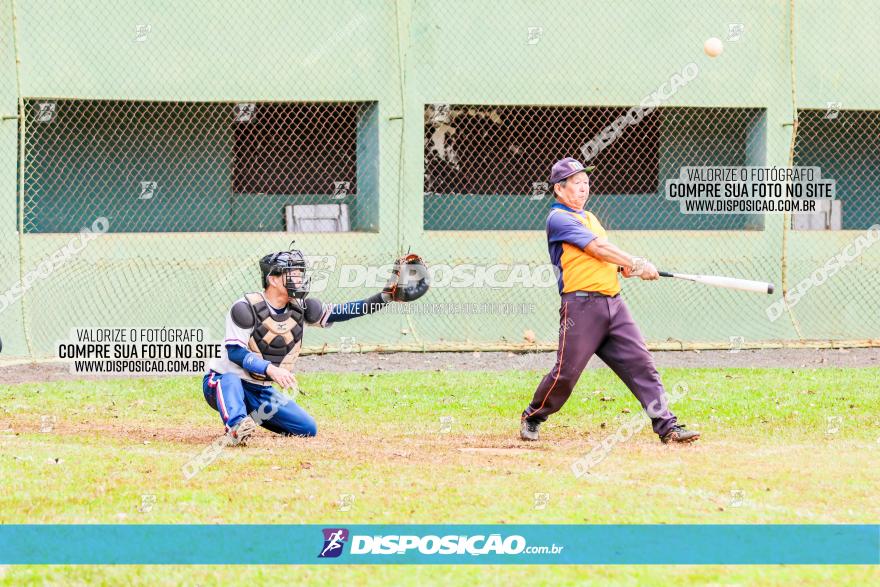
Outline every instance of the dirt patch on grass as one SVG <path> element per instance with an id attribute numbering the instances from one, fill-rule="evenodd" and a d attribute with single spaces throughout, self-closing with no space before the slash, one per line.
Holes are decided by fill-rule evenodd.
<path id="1" fill-rule="evenodd" d="M 464 447 L 458 449 L 460 452 L 492 456 L 514 456 L 531 453 L 533 451 L 527 448 L 503 448 L 481 447 Z"/>
<path id="2" fill-rule="evenodd" d="M 208 444 L 222 433 L 222 428 L 214 427 L 193 427 L 189 426 L 171 427 L 167 426 L 159 428 L 133 425 L 129 423 L 124 424 L 115 424 L 107 422 L 82 422 L 60 421 L 54 422 L 51 428 L 41 428 L 40 422 L 32 419 L 15 419 L 6 426 L 15 433 L 44 434 L 48 437 L 57 435 L 90 438 L 94 438 L 96 442 L 103 442 L 109 438 L 122 440 L 130 444 L 147 445 L 158 442 L 168 442 L 182 444 Z"/>
<path id="3" fill-rule="evenodd" d="M 368 433 L 363 430 L 340 429 L 328 424 L 313 438 L 287 437 L 260 428 L 244 447 L 229 447 L 230 454 L 251 458 L 266 457 L 275 460 L 280 455 L 294 451 L 303 469 L 310 469 L 312 464 L 327 461 L 342 461 L 382 463 L 387 464 L 439 466 L 459 462 L 481 465 L 540 454 L 542 460 L 555 453 L 587 451 L 591 445 L 583 434 L 559 428 L 548 439 L 533 443 L 525 443 L 518 438 L 518 427 L 512 426 L 509 434 L 413 434 L 408 432 Z M 74 442 L 80 444 L 99 444 L 123 445 L 123 450 L 168 450 L 168 444 L 177 446 L 171 450 L 195 454 L 222 436 L 223 428 L 218 424 L 207 424 L 157 427 L 120 422 L 66 419 L 53 422 L 51 429 L 41 429 L 41 421 L 21 416 L 6 422 L 0 427 L 10 438 L 25 434 L 31 439 L 45 436 L 47 442 Z"/>

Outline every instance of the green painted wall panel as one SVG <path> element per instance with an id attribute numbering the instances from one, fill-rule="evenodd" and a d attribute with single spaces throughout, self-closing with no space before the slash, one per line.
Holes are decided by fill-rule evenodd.
<path id="1" fill-rule="evenodd" d="M 294 236 L 308 254 L 336 254 L 338 263 L 386 264 L 409 245 L 434 265 L 460 263 L 523 263 L 535 268 L 548 261 L 541 230 L 473 231 L 423 231 L 424 104 L 432 103 L 630 106 L 653 92 L 690 61 L 699 65 L 700 75 L 670 99 L 669 106 L 755 108 L 764 112 L 761 130 L 744 129 L 750 146 L 739 158 L 750 163 L 787 164 L 793 116 L 787 0 L 577 3 L 506 1 L 488 4 L 462 0 L 279 2 L 245 5 L 234 1 L 137 3 L 17 0 L 23 97 L 228 102 L 251 101 L 376 101 L 377 164 L 375 232 Z M 26 310 L 36 354 L 47 354 L 71 326 L 121 325 L 221 327 L 224 311 L 239 294 L 256 286 L 256 260 L 268 251 L 285 247 L 292 235 L 282 233 L 106 234 L 29 293 Z M 541 343 L 556 340 L 558 296 L 552 288 L 470 288 L 434 288 L 424 301 L 434 303 L 497 302 L 534 304 L 528 316 L 383 315 L 308 333 L 308 346 L 337 345 L 343 335 L 367 344 L 522 342 L 523 330 L 532 329 Z M 828 8 L 816 0 L 796 1 L 799 105 L 820 108 L 828 101 L 841 101 L 843 108 L 877 109 L 878 79 L 870 68 L 878 48 L 876 9 L 866 0 Z M 725 341 L 742 335 L 747 341 L 796 338 L 798 334 L 788 316 L 771 323 L 764 312 L 774 298 L 665 281 L 654 283 L 626 282 L 625 294 L 649 341 Z M 627 250 L 647 255 L 664 268 L 731 275 L 780 282 L 783 216 L 766 216 L 762 230 L 614 231 L 610 238 Z M 812 292 L 793 309 L 804 338 L 877 337 L 878 314 L 860 312 L 880 289 L 880 250 L 871 249 L 855 264 Z M 0 276 L 4 288 L 17 278 L 16 193 L 16 122 L 0 122 L 0 221 L 6 221 Z M 859 233 L 790 233 L 790 282 L 802 279 Z M 9 40 L 11 14 L 3 7 L 0 43 L 4 84 L 0 90 L 1 109 L 15 113 L 14 58 Z M 30 270 L 68 241 L 69 235 L 31 234 L 24 236 L 25 270 Z M 702 54 L 702 42 L 709 36 L 725 37 L 729 23 L 744 23 L 744 36 L 713 61 Z M 11 355 L 27 352 L 19 333 L 18 306 L 0 313 L 0 331 Z M 343 290 L 334 286 L 315 295 L 327 301 L 358 299 L 375 291 L 367 286 Z M 528 27 L 542 27 L 539 42 L 528 44 Z M 136 25 L 150 25 L 142 41 L 136 40 Z M 199 223 L 198 209 L 181 221 Z M 78 224 L 83 216 L 57 220 Z"/>
<path id="2" fill-rule="evenodd" d="M 23 354 L 27 352 L 24 336 L 20 301 L 17 296 L 9 296 L 10 290 L 19 279 L 18 201 L 18 101 L 13 30 L 12 25 L 12 7 L 10 3 L 0 4 L 0 81 L 0 135 L 0 296 L 0 336 L 5 354 Z"/>

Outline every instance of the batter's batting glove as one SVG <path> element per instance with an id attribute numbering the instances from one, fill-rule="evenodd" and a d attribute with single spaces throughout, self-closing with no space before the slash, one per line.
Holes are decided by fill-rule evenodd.
<path id="1" fill-rule="evenodd" d="M 383 300 L 387 302 L 394 301 L 406 302 L 413 301 L 423 296 L 428 290 L 430 286 L 430 281 L 426 265 L 420 256 L 413 254 L 407 254 L 397 259 L 394 264 L 391 276 L 382 293 Z"/>
<path id="2" fill-rule="evenodd" d="M 640 257 L 633 257 L 633 264 L 631 268 L 623 267 L 620 269 L 623 274 L 625 278 L 636 276 L 640 276 L 648 263 L 647 259 Z"/>

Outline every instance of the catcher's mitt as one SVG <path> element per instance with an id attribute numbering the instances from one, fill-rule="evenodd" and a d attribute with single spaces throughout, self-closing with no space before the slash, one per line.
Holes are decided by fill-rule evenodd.
<path id="1" fill-rule="evenodd" d="M 426 265 L 420 256 L 413 254 L 407 254 L 397 259 L 394 264 L 391 276 L 382 292 L 382 296 L 385 301 L 393 301 L 408 302 L 418 299 L 426 293 L 431 285 Z"/>

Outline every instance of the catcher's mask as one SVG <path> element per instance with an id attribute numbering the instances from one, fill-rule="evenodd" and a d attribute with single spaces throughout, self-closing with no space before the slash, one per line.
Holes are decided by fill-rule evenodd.
<path id="1" fill-rule="evenodd" d="M 289 296 L 302 300 L 306 298 L 309 292 L 310 284 L 310 279 L 307 275 L 307 264 L 301 251 L 293 248 L 291 242 L 291 249 L 287 251 L 282 251 L 266 255 L 260 261 L 263 288 L 267 288 L 269 275 L 282 275 L 284 279 L 284 286 Z M 300 278 L 298 284 L 296 277 Z"/>

